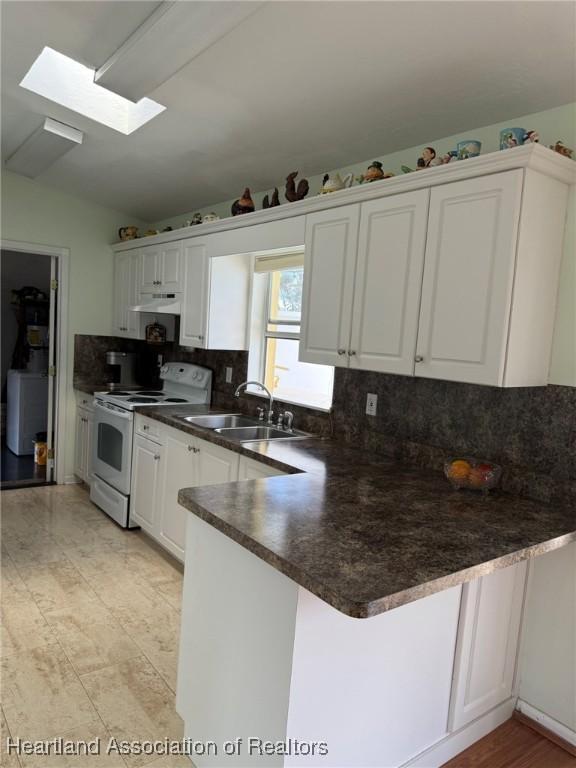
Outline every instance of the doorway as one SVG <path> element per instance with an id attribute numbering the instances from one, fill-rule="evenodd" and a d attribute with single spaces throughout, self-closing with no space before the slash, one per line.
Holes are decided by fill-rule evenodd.
<path id="1" fill-rule="evenodd" d="M 58 431 L 56 371 L 58 366 L 57 353 L 61 346 L 58 342 L 59 326 L 58 287 L 62 264 L 58 249 L 44 249 L 16 243 L 9 246 L 3 242 L 0 252 L 2 341 L 0 374 L 2 419 L 1 426 L 1 490 L 49 484 L 55 481 L 54 448 Z"/>

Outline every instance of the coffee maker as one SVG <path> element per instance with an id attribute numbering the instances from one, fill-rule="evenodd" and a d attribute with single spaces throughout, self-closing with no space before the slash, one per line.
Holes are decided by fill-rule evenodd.
<path id="1" fill-rule="evenodd" d="M 106 352 L 106 362 L 110 369 L 110 379 L 107 386 L 110 391 L 134 388 L 138 388 L 139 384 L 136 379 L 136 354 L 132 353 L 113 351 Z"/>

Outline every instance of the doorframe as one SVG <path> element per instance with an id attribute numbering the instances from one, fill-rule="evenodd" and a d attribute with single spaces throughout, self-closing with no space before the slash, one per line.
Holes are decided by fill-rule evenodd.
<path id="1" fill-rule="evenodd" d="M 65 444 L 69 371 L 68 370 L 68 325 L 69 281 L 70 252 L 69 248 L 12 240 L 0 239 L 0 249 L 10 251 L 26 253 L 32 253 L 49 257 L 56 257 L 58 261 L 58 278 L 56 325 L 56 371 L 55 384 L 56 390 L 54 406 L 54 445 L 55 459 L 53 480 L 59 484 L 66 483 Z"/>

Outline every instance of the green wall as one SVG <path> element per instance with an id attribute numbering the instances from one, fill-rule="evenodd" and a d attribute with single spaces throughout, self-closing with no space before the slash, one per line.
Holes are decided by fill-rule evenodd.
<path id="1" fill-rule="evenodd" d="M 550 377 L 551 383 L 576 386 L 576 240 L 575 236 L 576 198 L 574 188 L 570 197 L 562 271 Z M 550 110 L 509 119 L 501 123 L 486 126 L 461 134 L 438 139 L 431 139 L 426 143 L 432 146 L 441 154 L 455 148 L 457 142 L 468 138 L 481 140 L 483 153 L 499 150 L 499 133 L 502 128 L 516 126 L 536 130 L 540 133 L 542 145 L 550 145 L 561 139 L 567 146 L 576 148 L 576 104 L 568 104 Z M 425 144 L 378 157 L 371 157 L 351 165 L 337 169 L 342 177 L 350 171 L 359 176 L 371 161 L 379 160 L 383 163 L 385 170 L 400 174 L 402 164 L 414 168 Z M 153 226 L 161 230 L 166 226 L 180 227 L 186 219 L 190 219 L 193 212 L 187 212 L 156 222 Z M 230 216 L 231 199 L 223 202 L 210 204 L 200 209 L 201 213 L 215 212 L 222 217 Z M 317 194 L 321 187 L 323 173 L 309 177 L 310 187 L 309 197 Z M 263 196 L 272 190 L 264 190 L 252 194 L 257 209 L 261 209 Z M 284 179 L 277 180 L 283 201 Z M 306 176 L 306 169 L 302 167 L 300 176 Z M 251 185 L 248 176 L 245 184 Z M 238 196 L 243 192 L 239 188 Z"/>

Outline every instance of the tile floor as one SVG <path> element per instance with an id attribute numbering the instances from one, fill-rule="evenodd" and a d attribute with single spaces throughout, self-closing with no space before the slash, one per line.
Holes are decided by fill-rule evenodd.
<path id="1" fill-rule="evenodd" d="M 109 754 L 82 756 L 19 756 L 5 754 L 6 736 L 42 741 L 59 736 L 72 740 L 101 738 L 104 746 L 111 737 L 130 740 L 182 739 L 183 724 L 175 710 L 175 688 L 182 575 L 173 562 L 156 549 L 142 533 L 120 529 L 89 501 L 86 490 L 79 486 L 48 486 L 33 489 L 11 490 L 2 492 L 1 667 L 0 764 L 9 768 L 83 768 L 88 765 L 97 768 L 142 768 L 193 768 L 187 757 L 122 756 Z"/>

